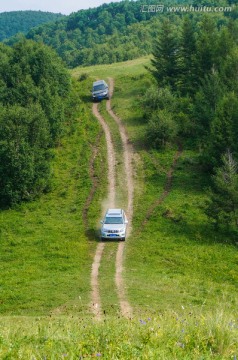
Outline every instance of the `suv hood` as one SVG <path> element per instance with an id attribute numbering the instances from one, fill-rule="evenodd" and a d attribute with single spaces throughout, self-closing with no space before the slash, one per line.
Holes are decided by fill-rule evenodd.
<path id="1" fill-rule="evenodd" d="M 120 230 L 125 228 L 125 224 L 103 224 L 103 230 Z"/>

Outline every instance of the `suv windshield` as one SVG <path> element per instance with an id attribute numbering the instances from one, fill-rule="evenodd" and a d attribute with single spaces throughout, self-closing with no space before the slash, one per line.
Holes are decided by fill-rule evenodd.
<path id="1" fill-rule="evenodd" d="M 93 91 L 97 91 L 104 90 L 105 89 L 105 85 L 104 84 L 100 84 L 98 85 L 97 85 L 93 87 Z"/>
<path id="2" fill-rule="evenodd" d="M 121 217 L 106 217 L 105 222 L 105 224 L 123 224 L 123 218 Z"/>

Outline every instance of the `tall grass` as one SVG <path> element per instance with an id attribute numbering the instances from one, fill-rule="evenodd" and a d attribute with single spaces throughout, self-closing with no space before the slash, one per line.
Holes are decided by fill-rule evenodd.
<path id="1" fill-rule="evenodd" d="M 97 322 L 77 316 L 70 318 L 65 317 L 51 318 L 1 318 L 0 323 L 1 328 L 0 343 L 0 359 L 37 359 L 91 359 L 91 358 L 136 360 L 179 359 L 195 360 L 202 359 L 236 359 L 238 349 L 237 347 L 238 325 L 237 320 L 227 314 L 217 311 L 203 315 L 203 313 L 195 315 L 191 312 L 181 309 L 180 313 L 170 312 L 156 314 L 148 312 L 147 317 L 129 320 L 109 316 L 105 316 L 103 322 Z"/>

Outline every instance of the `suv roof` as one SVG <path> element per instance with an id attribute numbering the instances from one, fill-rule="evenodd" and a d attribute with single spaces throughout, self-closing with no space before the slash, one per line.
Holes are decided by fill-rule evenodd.
<path id="1" fill-rule="evenodd" d="M 108 209 L 106 215 L 106 216 L 110 215 L 110 216 L 114 215 L 112 216 L 121 216 L 122 214 L 122 209 Z"/>
<path id="2" fill-rule="evenodd" d="M 100 85 L 101 84 L 105 84 L 105 81 L 103 80 L 100 80 L 93 82 L 93 86 Z"/>

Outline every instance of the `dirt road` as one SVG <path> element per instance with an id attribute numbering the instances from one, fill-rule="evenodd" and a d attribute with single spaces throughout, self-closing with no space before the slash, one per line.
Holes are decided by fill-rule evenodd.
<path id="1" fill-rule="evenodd" d="M 127 191 L 127 206 L 126 211 L 129 222 L 128 229 L 128 236 L 131 230 L 131 224 L 133 212 L 133 195 L 134 189 L 133 185 L 132 154 L 133 154 L 132 147 L 129 143 L 125 128 L 121 120 L 113 111 L 111 107 L 111 100 L 107 100 L 106 104 L 106 108 L 109 114 L 114 120 L 117 123 L 123 146 L 124 168 Z M 105 134 L 107 146 L 108 178 L 108 198 L 106 202 L 108 207 L 116 207 L 115 201 L 116 189 L 116 185 L 115 176 L 116 172 L 115 167 L 116 162 L 115 159 L 115 151 L 109 127 L 104 119 L 99 112 L 97 103 L 94 103 L 92 111 L 97 118 L 101 125 Z M 121 314 L 126 317 L 132 317 L 132 309 L 127 300 L 126 297 L 125 287 L 122 274 L 123 272 L 123 258 L 125 242 L 119 243 L 115 262 L 116 271 L 115 278 L 115 282 L 120 306 Z M 99 283 L 99 271 L 101 259 L 103 255 L 103 251 L 106 243 L 99 243 L 97 247 L 92 266 L 91 278 L 92 298 L 92 310 L 97 319 L 102 317 Z M 110 94 L 112 97 L 114 86 L 113 79 L 109 79 Z"/>
<path id="2" fill-rule="evenodd" d="M 115 197 L 115 153 L 111 136 L 110 130 L 108 126 L 103 118 L 99 112 L 97 103 L 93 103 L 93 110 L 92 108 L 93 113 L 97 118 L 101 125 L 105 134 L 107 146 L 107 151 L 108 173 L 108 198 L 107 203 L 109 207 L 114 207 Z M 92 298 L 92 302 L 91 307 L 94 314 L 96 318 L 100 318 L 102 314 L 101 309 L 101 305 L 98 276 L 99 278 L 99 269 L 103 252 L 106 243 L 98 243 L 92 266 L 91 278 Z"/>
<path id="3" fill-rule="evenodd" d="M 133 151 L 132 147 L 129 143 L 129 140 L 127 135 L 126 130 L 121 120 L 113 111 L 111 107 L 111 101 L 107 101 L 106 106 L 107 111 L 117 124 L 119 129 L 120 134 L 123 147 L 124 167 L 125 176 L 126 180 L 127 194 L 127 206 L 126 211 L 129 222 L 128 227 L 127 235 L 128 237 L 131 231 L 131 226 L 133 214 L 133 196 L 134 192 L 133 175 L 132 159 Z M 123 258 L 125 243 L 120 243 L 118 247 L 116 258 L 116 268 L 115 281 L 122 315 L 128 317 L 132 317 L 132 309 L 129 303 L 126 298 L 125 288 L 122 275 L 123 271 Z M 112 93 L 114 88 L 114 82 L 112 78 L 109 78 L 109 86 Z"/>

